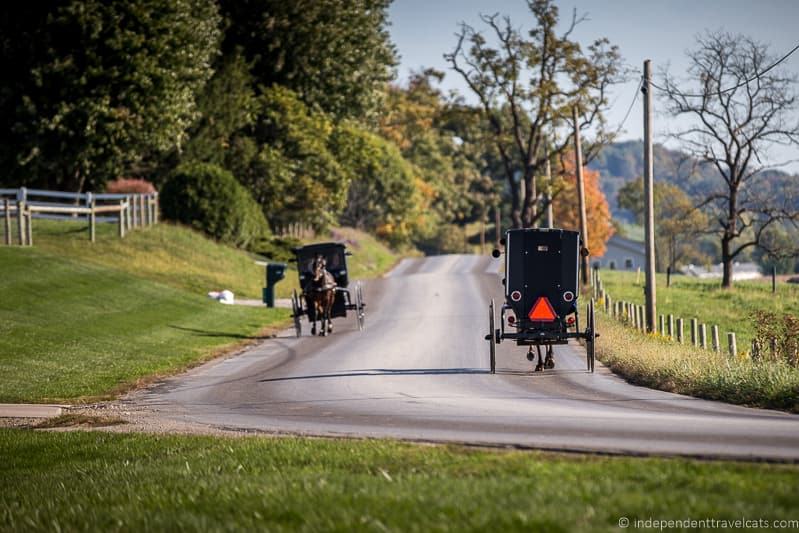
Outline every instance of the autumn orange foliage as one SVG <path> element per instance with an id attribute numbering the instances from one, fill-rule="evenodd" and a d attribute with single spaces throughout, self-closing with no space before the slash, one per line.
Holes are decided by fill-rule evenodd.
<path id="1" fill-rule="evenodd" d="M 614 234 L 614 229 L 611 223 L 611 214 L 607 200 L 600 187 L 599 180 L 599 172 L 584 167 L 583 171 L 586 202 L 588 245 L 590 255 L 596 257 L 604 255 L 607 241 Z M 579 214 L 574 157 L 565 157 L 564 170 L 561 174 L 563 189 L 556 197 L 553 202 L 553 217 L 555 227 L 572 230 L 579 230 Z"/>

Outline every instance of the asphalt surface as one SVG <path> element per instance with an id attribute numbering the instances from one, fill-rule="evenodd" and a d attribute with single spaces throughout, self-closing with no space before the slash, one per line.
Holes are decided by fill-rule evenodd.
<path id="1" fill-rule="evenodd" d="M 799 460 L 799 416 L 711 402 L 630 385 L 598 363 L 594 375 L 585 371 L 585 350 L 577 344 L 555 348 L 556 369 L 534 374 L 524 348 L 505 341 L 498 348 L 496 375 L 488 373 L 488 344 L 483 338 L 488 329 L 487 301 L 500 296 L 499 261 L 477 256 L 440 256 L 405 260 L 386 277 L 365 284 L 367 330 L 358 332 L 354 317 L 334 320 L 334 334 L 325 338 L 309 336 L 306 323 L 302 339 L 289 330 L 236 357 L 209 364 L 139 394 L 136 400 L 170 418 L 219 427 L 317 435 L 384 437 L 563 450 L 762 459 Z"/>

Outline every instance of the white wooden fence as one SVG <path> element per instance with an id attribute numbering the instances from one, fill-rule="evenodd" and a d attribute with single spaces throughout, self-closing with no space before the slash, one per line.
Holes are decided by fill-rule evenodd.
<path id="1" fill-rule="evenodd" d="M 16 241 L 18 245 L 33 246 L 33 219 L 74 220 L 78 217 L 85 217 L 88 224 L 89 241 L 96 242 L 96 223 L 117 223 L 119 237 L 123 239 L 129 230 L 159 223 L 158 193 L 142 194 L 114 194 L 78 193 L 29 189 L 24 187 L 17 189 L 0 189 L 0 214 L 3 220 L 4 237 L 3 242 L 7 245 L 14 244 L 15 236 L 12 231 L 12 219 L 16 219 Z"/>

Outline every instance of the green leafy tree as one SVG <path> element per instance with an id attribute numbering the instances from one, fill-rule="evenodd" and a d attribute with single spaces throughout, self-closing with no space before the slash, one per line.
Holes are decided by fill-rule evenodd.
<path id="1" fill-rule="evenodd" d="M 706 215 L 694 206 L 689 196 L 680 188 L 672 184 L 661 182 L 655 182 L 653 191 L 655 214 L 655 225 L 657 257 L 657 268 L 662 271 L 668 266 L 673 269 L 682 263 L 688 262 L 696 264 L 706 263 L 710 259 L 700 246 L 698 239 L 706 233 L 710 223 Z M 643 180 L 639 178 L 628 182 L 617 193 L 617 202 L 619 206 L 632 212 L 638 224 L 644 224 Z"/>
<path id="2" fill-rule="evenodd" d="M 254 81 L 245 60 L 238 53 L 219 59 L 214 73 L 197 99 L 199 118 L 191 130 L 189 139 L 179 158 L 184 161 L 196 161 L 212 163 L 231 170 L 240 169 L 240 165 L 252 159 L 253 148 L 242 139 L 248 135 L 247 130 L 253 126 L 258 118 L 261 107 L 253 85 Z"/>
<path id="3" fill-rule="evenodd" d="M 586 164 L 601 146 L 613 136 L 605 130 L 604 112 L 608 106 L 607 90 L 614 83 L 621 80 L 621 59 L 616 46 L 611 46 L 607 39 L 596 39 L 584 52 L 580 44 L 570 39 L 575 28 L 583 19 L 574 15 L 561 34 L 556 31 L 561 27 L 559 10 L 552 0 L 527 0 L 536 25 L 526 36 L 506 17 L 502 18 L 498 14 L 480 17 L 488 28 L 489 38 L 467 24 L 462 25 L 454 51 L 445 56 L 453 70 L 459 74 L 479 101 L 500 156 L 511 199 L 512 224 L 517 227 L 531 227 L 542 215 L 541 192 L 538 182 L 547 160 L 564 154 L 571 144 L 573 124 L 571 117 L 574 107 L 578 110 L 578 128 L 582 131 L 596 130 L 596 137 L 592 143 L 586 142 Z"/>
<path id="4" fill-rule="evenodd" d="M 463 124 L 460 116 L 452 111 L 452 105 L 435 86 L 443 78 L 443 74 L 434 70 L 427 70 L 411 76 L 407 86 L 389 86 L 384 113 L 380 121 L 380 133 L 399 146 L 403 156 L 413 164 L 419 181 L 420 200 L 424 205 L 421 223 L 416 226 L 420 233 L 417 237 L 427 241 L 433 235 L 430 231 L 440 227 L 445 231 L 453 224 L 461 225 L 478 220 L 485 215 L 487 205 L 493 204 L 493 185 L 488 177 L 481 172 L 476 162 L 479 158 L 472 142 L 459 136 Z M 429 246 L 425 248 L 436 249 L 435 245 Z"/>
<path id="5" fill-rule="evenodd" d="M 331 149 L 344 170 L 350 183 L 346 206 L 340 218 L 342 223 L 374 232 L 395 245 L 408 244 L 415 232 L 418 214 L 418 194 L 413 166 L 403 158 L 398 148 L 390 142 L 351 123 L 346 122 L 337 126 L 331 137 Z"/>
<path id="6" fill-rule="evenodd" d="M 314 111 L 304 104 L 295 93 L 285 87 L 273 86 L 258 97 L 259 110 L 255 121 L 248 134 L 236 140 L 234 152 L 241 155 L 241 163 L 232 166 L 239 180 L 249 188 L 273 228 L 279 228 L 295 222 L 308 223 L 320 231 L 336 221 L 345 204 L 350 179 L 329 148 L 330 137 L 334 128 L 330 118 L 323 113 Z"/>
<path id="7" fill-rule="evenodd" d="M 0 81 L 0 119 L 6 126 L 0 134 L 0 163 L 4 168 L 3 182 L 73 190 L 101 187 L 105 181 L 123 174 L 139 174 L 151 159 L 183 145 L 187 129 L 196 117 L 195 96 L 211 74 L 211 60 L 218 47 L 220 16 L 213 0 L 132 0 L 125 2 L 103 2 L 99 0 L 71 0 L 49 3 L 11 2 L 0 13 L 0 55 L 4 73 Z"/>
<path id="8" fill-rule="evenodd" d="M 229 24 L 222 47 L 227 55 L 239 49 L 252 64 L 252 71 L 257 83 L 266 87 L 281 85 L 293 90 L 307 105 L 320 108 L 338 118 L 362 118 L 375 112 L 385 85 L 392 77 L 396 56 L 387 28 L 388 0 L 255 0 L 244 2 L 237 0 L 221 0 L 221 8 Z"/>

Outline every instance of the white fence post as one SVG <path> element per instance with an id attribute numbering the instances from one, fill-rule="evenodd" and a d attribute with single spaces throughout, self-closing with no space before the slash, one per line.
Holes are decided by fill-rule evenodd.
<path id="1" fill-rule="evenodd" d="M 10 205 L 10 201 L 6 198 L 4 201 L 4 237 L 6 245 L 11 245 L 11 228 Z"/>
<path id="2" fill-rule="evenodd" d="M 736 336 L 734 332 L 728 332 L 728 336 L 729 354 L 732 358 L 737 358 L 737 351 Z"/>
<path id="3" fill-rule="evenodd" d="M 92 198 L 90 206 L 89 221 L 89 226 L 90 240 L 93 244 L 96 239 L 96 227 L 95 200 Z"/>

